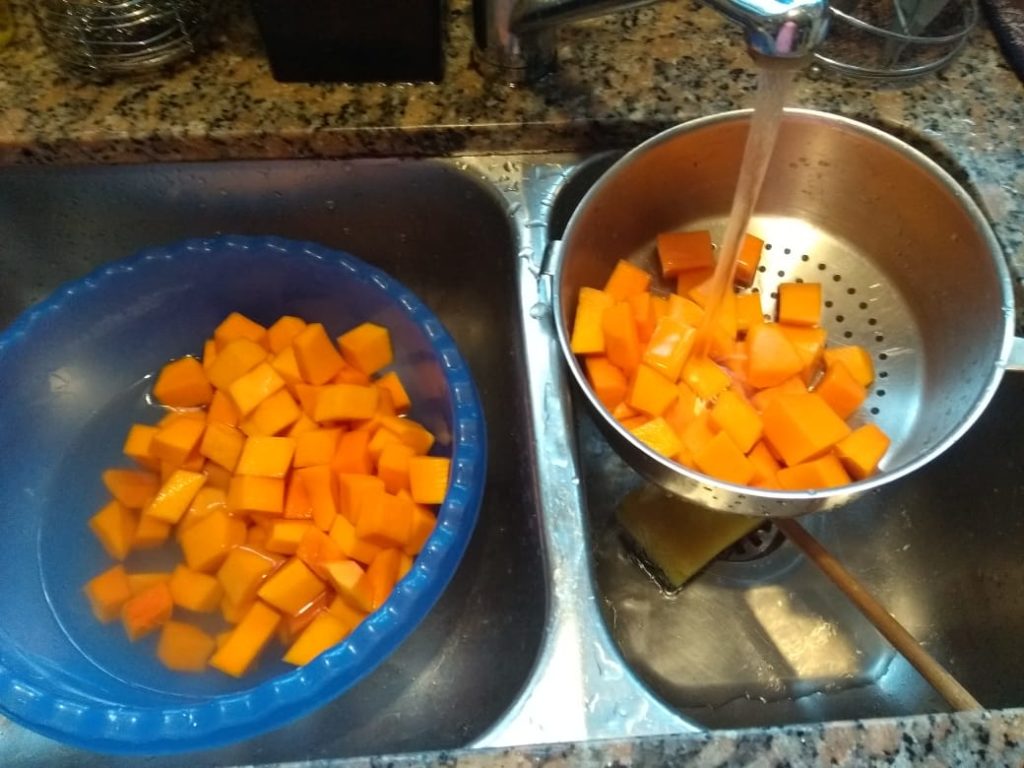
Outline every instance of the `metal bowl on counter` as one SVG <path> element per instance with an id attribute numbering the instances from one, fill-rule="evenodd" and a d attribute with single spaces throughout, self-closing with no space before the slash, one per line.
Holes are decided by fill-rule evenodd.
<path id="1" fill-rule="evenodd" d="M 571 217 L 555 255 L 553 295 L 558 341 L 571 374 L 611 446 L 644 476 L 678 496 L 720 512 L 789 517 L 838 506 L 920 468 L 951 446 L 975 421 L 991 399 L 1005 369 L 1022 365 L 1014 340 L 1014 301 L 1008 269 L 989 223 L 966 191 L 933 160 L 893 136 L 856 121 L 822 112 L 785 110 L 771 164 L 748 230 L 766 242 L 754 288 L 769 296 L 785 281 L 821 282 L 829 338 L 865 347 L 873 357 L 877 378 L 854 423 L 873 420 L 893 441 L 877 475 L 837 488 L 799 492 L 756 489 L 714 479 L 659 455 L 622 427 L 596 397 L 569 342 L 580 287 L 602 287 L 618 259 L 625 258 L 656 275 L 655 235 L 669 230 L 706 229 L 721 243 L 743 152 L 751 112 L 739 111 L 698 119 L 661 133 L 626 154 L 591 188 Z"/>
<path id="2" fill-rule="evenodd" d="M 484 417 L 470 370 L 444 326 L 419 298 L 391 276 L 353 256 L 312 243 L 275 237 L 219 236 L 150 247 L 68 283 L 18 317 L 0 336 L 0 439 L 5 447 L 0 465 L 0 531 L 8 550 L 0 569 L 7 587 L 0 598 L 0 711 L 11 720 L 54 739 L 101 753 L 155 754 L 198 750 L 235 742 L 284 726 L 339 696 L 381 664 L 420 624 L 448 586 L 476 526 L 487 471 Z M 132 423 L 154 423 L 166 413 L 151 397 L 153 376 L 168 360 L 199 352 L 212 329 L 232 311 L 267 324 L 288 313 L 319 322 L 333 335 L 368 319 L 388 328 L 394 347 L 393 369 L 403 380 L 413 404 L 410 414 L 437 438 L 431 453 L 452 459 L 453 473 L 433 531 L 409 570 L 382 604 L 339 643 L 298 668 L 266 657 L 240 679 L 212 672 L 187 674 L 162 667 L 154 652 L 155 635 L 131 643 L 117 624 L 102 624 L 93 617 L 82 589 L 86 581 L 113 564 L 89 530 L 88 519 L 108 500 L 100 478 L 104 468 L 123 465 L 122 445 Z M 134 561 L 132 552 L 125 564 L 155 570 L 168 562 Z"/>

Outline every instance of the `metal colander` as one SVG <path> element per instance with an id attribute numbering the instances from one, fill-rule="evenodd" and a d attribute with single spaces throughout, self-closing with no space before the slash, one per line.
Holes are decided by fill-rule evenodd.
<path id="1" fill-rule="evenodd" d="M 617 259 L 625 257 L 657 274 L 654 238 L 661 231 L 707 228 L 721 242 L 747 133 L 749 110 L 696 120 L 659 135 L 624 156 L 591 189 L 572 216 L 555 258 L 554 299 L 559 341 L 571 372 L 614 448 L 641 473 L 675 493 L 716 510 L 787 517 L 842 504 L 859 493 L 909 473 L 946 449 L 970 426 L 988 403 L 1008 363 L 1013 335 L 1013 299 L 1009 273 L 993 234 L 977 206 L 947 173 L 921 153 L 881 131 L 841 117 L 811 111 L 787 110 L 749 230 L 767 241 L 754 288 L 772 298 L 780 281 L 821 282 L 830 344 L 859 344 L 870 350 L 877 374 L 869 397 L 852 422 L 875 421 L 893 440 L 879 474 L 841 489 L 795 493 L 756 490 L 711 479 L 654 453 L 618 425 L 589 389 L 583 370 L 567 343 L 580 286 L 602 286 Z M 764 299 L 763 308 L 770 312 L 775 302 Z"/>

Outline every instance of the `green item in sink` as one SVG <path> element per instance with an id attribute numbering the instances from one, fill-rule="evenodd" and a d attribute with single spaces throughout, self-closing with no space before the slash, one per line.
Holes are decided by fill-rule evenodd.
<path id="1" fill-rule="evenodd" d="M 680 588 L 721 552 L 763 523 L 765 518 L 720 513 L 712 511 L 666 493 L 657 487 L 645 485 L 629 493 L 620 504 L 617 511 L 617 518 L 644 559 L 657 571 L 657 575 L 671 591 Z"/>

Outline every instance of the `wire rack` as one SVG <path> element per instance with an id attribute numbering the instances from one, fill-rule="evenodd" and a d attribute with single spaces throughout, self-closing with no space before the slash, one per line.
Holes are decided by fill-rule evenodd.
<path id="1" fill-rule="evenodd" d="M 32 5 L 41 34 L 55 57 L 71 70 L 88 74 L 129 74 L 152 70 L 195 54 L 210 20 L 219 6 L 219 0 L 39 0 Z"/>
<path id="2" fill-rule="evenodd" d="M 815 55 L 816 63 L 822 67 L 851 77 L 893 81 L 915 78 L 937 71 L 949 64 L 966 45 L 970 33 L 978 21 L 979 13 L 976 0 L 838 0 L 830 6 L 830 25 L 828 37 Z"/>

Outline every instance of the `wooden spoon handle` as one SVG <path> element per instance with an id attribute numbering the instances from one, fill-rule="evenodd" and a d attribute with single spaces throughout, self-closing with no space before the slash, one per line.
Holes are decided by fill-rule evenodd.
<path id="1" fill-rule="evenodd" d="M 856 606 L 893 646 L 955 710 L 983 709 L 982 705 L 940 664 L 927 652 L 907 630 L 886 611 L 852 574 L 847 571 L 799 522 L 792 518 L 776 518 L 775 523 L 792 542 L 804 552 Z"/>

